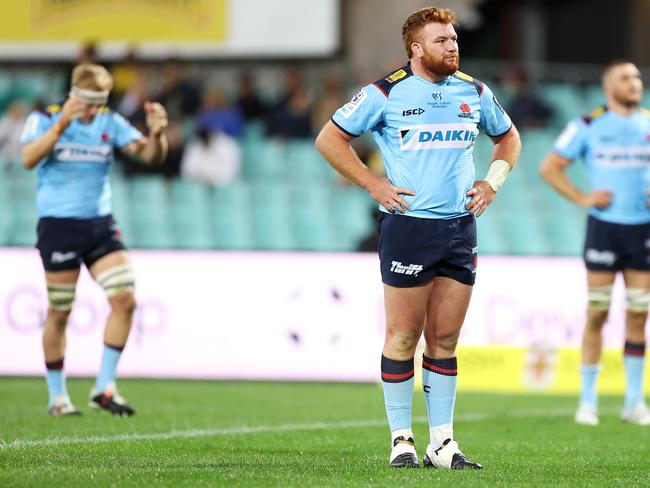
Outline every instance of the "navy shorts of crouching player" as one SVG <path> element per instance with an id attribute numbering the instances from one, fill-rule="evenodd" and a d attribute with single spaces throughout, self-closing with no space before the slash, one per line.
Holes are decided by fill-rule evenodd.
<path id="1" fill-rule="evenodd" d="M 616 274 L 622 273 L 626 289 L 626 326 L 624 352 L 626 379 L 625 401 L 621 415 L 623 420 L 639 425 L 650 425 L 650 411 L 643 398 L 643 382 L 645 343 L 645 326 L 650 295 L 650 111 L 640 108 L 643 92 L 641 73 L 631 61 L 617 60 L 606 66 L 602 75 L 602 84 L 608 103 L 570 121 L 541 166 L 542 177 L 558 192 L 576 204 L 587 209 L 588 217 L 583 257 L 587 271 L 588 311 L 582 346 L 581 393 L 575 421 L 581 425 L 598 426 L 597 380 L 601 369 L 602 330 L 608 315 Z M 582 159 L 588 174 L 591 188 L 586 192 L 574 186 L 564 171 L 575 159 Z"/>
<path id="2" fill-rule="evenodd" d="M 390 466 L 415 466 L 419 464 L 411 422 L 415 348 L 421 336 L 426 340 L 422 374 L 429 419 L 429 442 L 424 457 L 425 466 L 457 469 L 481 467 L 464 456 L 453 436 L 453 409 L 456 395 L 457 363 L 455 349 L 475 281 L 478 248 L 475 221 L 493 200 L 518 158 L 520 147 L 518 132 L 490 89 L 484 83 L 459 70 L 459 54 L 454 11 L 429 6 L 412 13 L 402 27 L 402 36 L 409 61 L 364 87 L 336 112 L 317 137 L 316 146 L 332 166 L 351 181 L 366 190 L 379 205 L 379 254 L 386 310 L 386 336 L 381 364 L 386 409 L 391 433 Z M 371 173 L 350 147 L 349 141 L 369 130 L 383 155 L 388 178 L 381 178 Z M 495 144 L 489 171 L 484 179 L 476 180 L 473 156 L 475 141 L 483 131 Z"/>
<path id="3" fill-rule="evenodd" d="M 104 335 L 104 347 L 99 373 L 88 399 L 89 406 L 120 416 L 131 416 L 135 411 L 116 390 L 116 368 L 129 334 L 135 305 L 133 268 L 111 213 L 111 194 L 108 170 L 113 161 L 113 148 L 118 148 L 146 163 L 162 163 L 166 157 L 167 143 L 163 132 L 167 122 L 166 112 L 160 104 L 148 102 L 144 106 L 148 131 L 146 137 L 123 117 L 105 107 L 112 85 L 112 77 L 104 67 L 92 64 L 80 64 L 73 70 L 69 98 L 61 105 L 53 105 L 43 112 L 33 112 L 28 117 L 21 137 L 24 167 L 36 170 L 38 175 L 37 208 L 39 216 L 37 245 L 45 272 L 49 305 L 43 335 L 46 376 L 49 397 L 48 412 L 55 416 L 80 415 L 68 395 L 64 373 L 65 329 L 73 304 L 81 266 L 85 265 L 94 279 L 104 289 L 111 308 Z"/>

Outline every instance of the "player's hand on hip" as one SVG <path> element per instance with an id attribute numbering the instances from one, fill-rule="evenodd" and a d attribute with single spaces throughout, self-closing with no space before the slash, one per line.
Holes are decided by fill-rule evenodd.
<path id="1" fill-rule="evenodd" d="M 593 207 L 602 209 L 610 206 L 613 195 L 611 191 L 605 190 L 595 190 L 590 193 L 585 195 L 580 204 L 584 208 L 589 208 Z"/>
<path id="2" fill-rule="evenodd" d="M 150 101 L 144 103 L 144 108 L 146 116 L 146 123 L 150 134 L 155 136 L 160 135 L 167 126 L 168 122 L 166 111 L 162 105 L 156 102 L 148 102 Z"/>
<path id="3" fill-rule="evenodd" d="M 479 181 L 475 181 L 473 187 L 465 194 L 472 199 L 467 203 L 465 207 L 469 212 L 477 217 L 480 217 L 496 196 L 496 193 L 487 180 L 480 180 Z"/>
<path id="4" fill-rule="evenodd" d="M 60 122 L 66 127 L 74 120 L 78 119 L 84 116 L 86 109 L 86 103 L 84 102 L 77 96 L 71 95 L 65 102 L 62 107 L 61 111 Z"/>
<path id="5" fill-rule="evenodd" d="M 390 180 L 386 178 L 377 178 L 376 182 L 368 190 L 368 192 L 372 198 L 389 212 L 393 213 L 398 212 L 403 213 L 411 209 L 407 202 L 403 199 L 401 195 L 409 195 L 413 196 L 416 194 L 411 190 L 394 186 Z"/>

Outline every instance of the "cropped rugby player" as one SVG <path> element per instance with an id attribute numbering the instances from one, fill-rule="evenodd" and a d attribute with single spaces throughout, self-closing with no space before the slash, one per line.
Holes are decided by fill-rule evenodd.
<path id="1" fill-rule="evenodd" d="M 582 341 L 581 396 L 574 420 L 580 424 L 596 426 L 599 422 L 597 404 L 597 385 L 602 347 L 602 331 L 611 303 L 612 286 L 619 271 L 623 274 L 626 290 L 626 324 L 624 354 L 626 389 L 621 419 L 639 425 L 650 425 L 650 412 L 643 397 L 643 379 L 645 351 L 645 325 L 650 297 L 650 210 L 648 196 L 650 189 L 650 112 L 639 107 L 642 98 L 643 88 L 640 71 L 631 61 L 617 60 L 604 67 L 602 83 L 607 100 L 606 105 L 570 122 L 560 136 L 541 166 L 541 175 L 552 187 L 569 200 L 589 211 L 583 258 L 587 269 L 588 302 L 587 319 Z M 583 158 L 590 180 L 591 190 L 583 191 L 574 186 L 564 171 L 571 162 L 579 157 Z"/>
<path id="2" fill-rule="evenodd" d="M 111 214 L 111 193 L 108 171 L 116 147 L 150 164 L 162 163 L 166 157 L 167 143 L 164 132 L 167 122 L 166 110 L 158 103 L 145 103 L 148 133 L 145 137 L 124 118 L 105 107 L 112 87 L 112 77 L 103 66 L 92 64 L 81 64 L 73 70 L 69 96 L 63 105 L 52 105 L 44 112 L 35 112 L 29 115 L 21 137 L 23 162 L 26 169 L 36 169 L 38 174 L 37 209 L 39 215 L 37 244 L 45 272 L 49 305 L 43 336 L 43 346 L 49 395 L 48 412 L 54 416 L 80 414 L 67 393 L 64 366 L 66 325 L 72 308 L 81 266 L 85 265 L 98 284 L 104 288 L 111 308 L 104 334 L 104 347 L 98 375 L 89 397 L 89 405 L 122 416 L 132 415 L 135 411 L 118 392 L 115 384 L 117 364 L 128 338 L 135 306 L 133 269 L 119 231 Z"/>

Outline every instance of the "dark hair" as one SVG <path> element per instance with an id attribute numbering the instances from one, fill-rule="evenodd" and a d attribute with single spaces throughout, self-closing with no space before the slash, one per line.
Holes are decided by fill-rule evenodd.
<path id="1" fill-rule="evenodd" d="M 602 78 L 604 79 L 607 74 L 615 67 L 626 64 L 631 64 L 635 65 L 634 62 L 626 58 L 615 58 L 608 62 L 604 67 L 602 71 Z"/>

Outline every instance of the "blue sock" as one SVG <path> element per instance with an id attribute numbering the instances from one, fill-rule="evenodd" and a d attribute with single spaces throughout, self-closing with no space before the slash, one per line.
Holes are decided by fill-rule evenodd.
<path id="1" fill-rule="evenodd" d="M 437 450 L 447 438 L 453 438 L 453 415 L 456 396 L 457 378 L 457 358 L 435 359 L 423 355 L 423 364 L 422 379 L 428 416 L 430 433 L 430 442 L 433 448 Z"/>
<path id="2" fill-rule="evenodd" d="M 116 370 L 119 359 L 123 349 L 123 347 L 110 346 L 105 344 L 100 368 L 95 385 L 95 389 L 100 392 L 104 391 L 108 384 L 114 382 L 116 378 Z"/>
<path id="3" fill-rule="evenodd" d="M 624 363 L 626 379 L 625 404 L 624 405 L 626 409 L 631 408 L 643 401 L 643 381 L 644 367 L 645 343 L 632 343 L 626 341 L 624 352 Z"/>
<path id="4" fill-rule="evenodd" d="M 391 433 L 398 431 L 408 431 L 412 437 L 411 417 L 412 413 L 412 405 L 414 385 L 414 362 L 413 358 L 403 361 L 392 360 L 382 355 L 381 364 L 381 370 L 386 410 Z"/>
<path id="5" fill-rule="evenodd" d="M 596 407 L 598 403 L 597 388 L 597 381 L 600 369 L 600 364 L 588 365 L 583 364 L 581 367 L 581 390 L 580 405 L 590 405 Z"/>
<path id="6" fill-rule="evenodd" d="M 63 367 L 64 363 L 64 359 L 63 358 L 59 360 L 50 362 L 46 362 L 46 381 L 47 383 L 49 396 L 48 405 L 51 406 L 55 403 L 56 397 L 62 395 L 68 395 L 66 385 L 66 379 Z"/>

